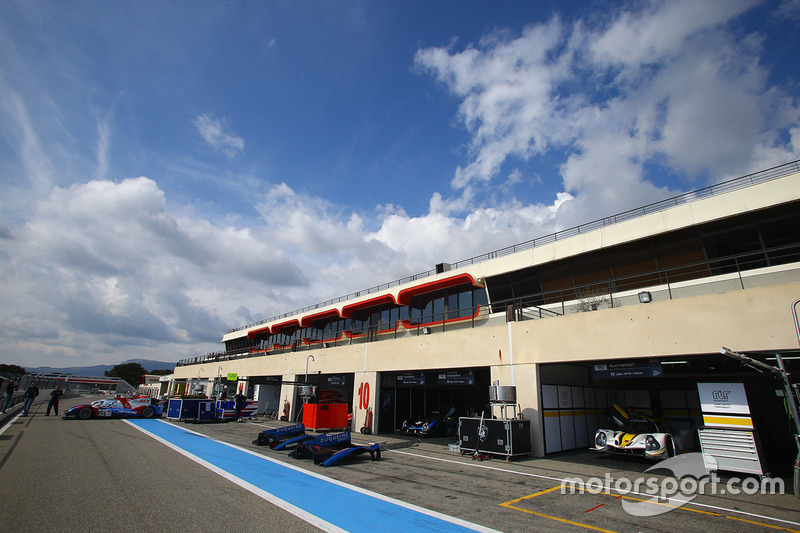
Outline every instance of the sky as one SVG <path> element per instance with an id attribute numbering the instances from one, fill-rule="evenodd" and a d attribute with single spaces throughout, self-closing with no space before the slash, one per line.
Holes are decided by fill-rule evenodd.
<path id="1" fill-rule="evenodd" d="M 221 350 L 220 340 L 227 330 L 521 242 L 745 174 L 800 159 L 800 0 L 614 1 L 313 1 L 5 1 L 0 4 L 0 362 L 31 368 L 116 364 L 132 358 L 171 361 Z"/>

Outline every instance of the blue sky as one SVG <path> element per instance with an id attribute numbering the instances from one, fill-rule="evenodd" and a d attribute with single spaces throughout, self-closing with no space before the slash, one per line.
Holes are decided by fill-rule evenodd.
<path id="1" fill-rule="evenodd" d="M 800 46 L 800 1 L 530 2 L 526 1 L 286 2 L 49 2 L 33 1 L 0 3 L 0 361 L 31 367 L 116 363 L 128 358 L 171 360 L 218 350 L 220 337 L 231 328 L 556 231 L 703 186 L 800 158 L 800 74 L 796 54 Z"/>

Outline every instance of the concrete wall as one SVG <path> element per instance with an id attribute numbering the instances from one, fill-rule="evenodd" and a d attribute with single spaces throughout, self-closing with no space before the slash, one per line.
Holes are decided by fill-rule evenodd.
<path id="1" fill-rule="evenodd" d="M 738 351 L 782 351 L 800 349 L 791 311 L 791 303 L 800 296 L 799 280 L 791 283 L 580 313 L 553 318 L 481 326 L 476 328 L 376 342 L 176 368 L 175 377 L 217 376 L 218 366 L 224 366 L 221 375 L 236 371 L 241 377 L 279 375 L 290 381 L 305 374 L 307 362 L 310 374 L 355 373 L 353 397 L 354 416 L 353 429 L 357 431 L 363 426 L 366 411 L 359 403 L 358 389 L 366 383 L 370 390 L 367 407 L 371 407 L 375 416 L 372 427 L 377 428 L 379 411 L 377 407 L 379 373 L 412 369 L 420 370 L 446 368 L 490 367 L 492 381 L 499 380 L 501 385 L 515 385 L 523 415 L 532 421 L 534 453 L 541 456 L 544 449 L 541 439 L 538 365 L 546 363 L 718 353 L 722 345 Z M 293 385 L 284 385 L 280 396 L 293 400 Z"/>

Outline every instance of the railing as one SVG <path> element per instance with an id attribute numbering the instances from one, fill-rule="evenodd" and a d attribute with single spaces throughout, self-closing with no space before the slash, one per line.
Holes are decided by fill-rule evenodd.
<path id="1" fill-rule="evenodd" d="M 702 293 L 702 288 L 717 284 L 726 283 L 728 289 L 745 289 L 747 276 L 758 268 L 800 263 L 800 245 L 790 245 L 734 255 L 621 277 L 617 277 L 568 288 L 529 295 L 525 297 L 492 302 L 493 313 L 513 308 L 515 320 L 545 318 L 600 309 L 620 307 L 627 304 L 622 299 L 638 301 L 638 291 L 649 291 L 663 293 L 663 299 L 670 300 L 682 297 L 675 292 Z"/>
<path id="2" fill-rule="evenodd" d="M 293 345 L 267 351 L 253 348 L 219 352 L 181 360 L 177 366 L 284 353 L 291 351 L 315 350 L 321 348 L 393 339 L 409 335 L 420 335 L 460 328 L 474 328 L 488 323 L 492 317 L 504 314 L 503 319 L 517 321 L 548 318 L 606 308 L 622 307 L 630 302 L 638 303 L 638 291 L 652 291 L 660 299 L 670 300 L 682 297 L 679 292 L 685 292 L 687 296 L 703 293 L 703 289 L 725 283 L 725 290 L 745 290 L 747 277 L 762 267 L 800 264 L 800 245 L 790 245 L 698 262 L 671 268 L 655 270 L 624 277 L 617 277 L 559 290 L 543 292 L 460 310 L 450 314 L 441 311 L 412 319 L 418 324 L 411 330 L 399 326 L 377 333 L 369 326 L 353 329 L 348 336 L 342 335 L 333 341 L 313 337 L 309 343 L 298 342 Z M 454 320 L 456 313 L 462 317 Z"/>
<path id="3" fill-rule="evenodd" d="M 551 243 L 594 230 L 661 211 L 697 200 L 733 191 L 780 178 L 800 171 L 800 159 L 792 162 L 729 180 L 712 186 L 682 194 L 677 196 L 567 229 L 451 264 L 451 269 L 472 265 Z M 329 306 L 382 291 L 435 275 L 434 269 L 319 303 L 228 330 L 228 333 L 239 331 Z"/>

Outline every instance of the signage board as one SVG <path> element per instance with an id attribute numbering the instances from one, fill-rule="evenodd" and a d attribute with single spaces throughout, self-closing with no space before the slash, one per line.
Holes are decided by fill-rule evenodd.
<path id="1" fill-rule="evenodd" d="M 414 385 L 418 386 L 425 385 L 425 377 L 423 372 L 407 372 L 403 373 L 396 374 L 396 385 Z"/>
<path id="2" fill-rule="evenodd" d="M 726 427 L 744 429 L 752 429 L 753 425 L 744 385 L 740 383 L 697 383 L 704 425 L 711 427 Z"/>
<path id="3" fill-rule="evenodd" d="M 697 385 L 702 411 L 706 413 L 733 414 L 750 414 L 750 411 L 743 383 L 698 383 Z"/>
<path id="4" fill-rule="evenodd" d="M 342 387 L 346 385 L 346 379 L 344 375 L 329 375 L 325 377 L 327 386 L 334 387 Z"/>
<path id="5" fill-rule="evenodd" d="M 228 373 L 227 376 L 227 381 L 237 381 L 238 379 L 238 374 L 236 373 Z"/>
<path id="6" fill-rule="evenodd" d="M 593 365 L 593 374 L 595 379 L 641 378 L 656 378 L 663 377 L 663 370 L 660 362 L 656 360 L 635 360 L 631 361 L 618 361 Z"/>
<path id="7" fill-rule="evenodd" d="M 470 370 L 450 370 L 438 374 L 438 385 L 474 385 L 475 381 L 474 372 Z"/>

